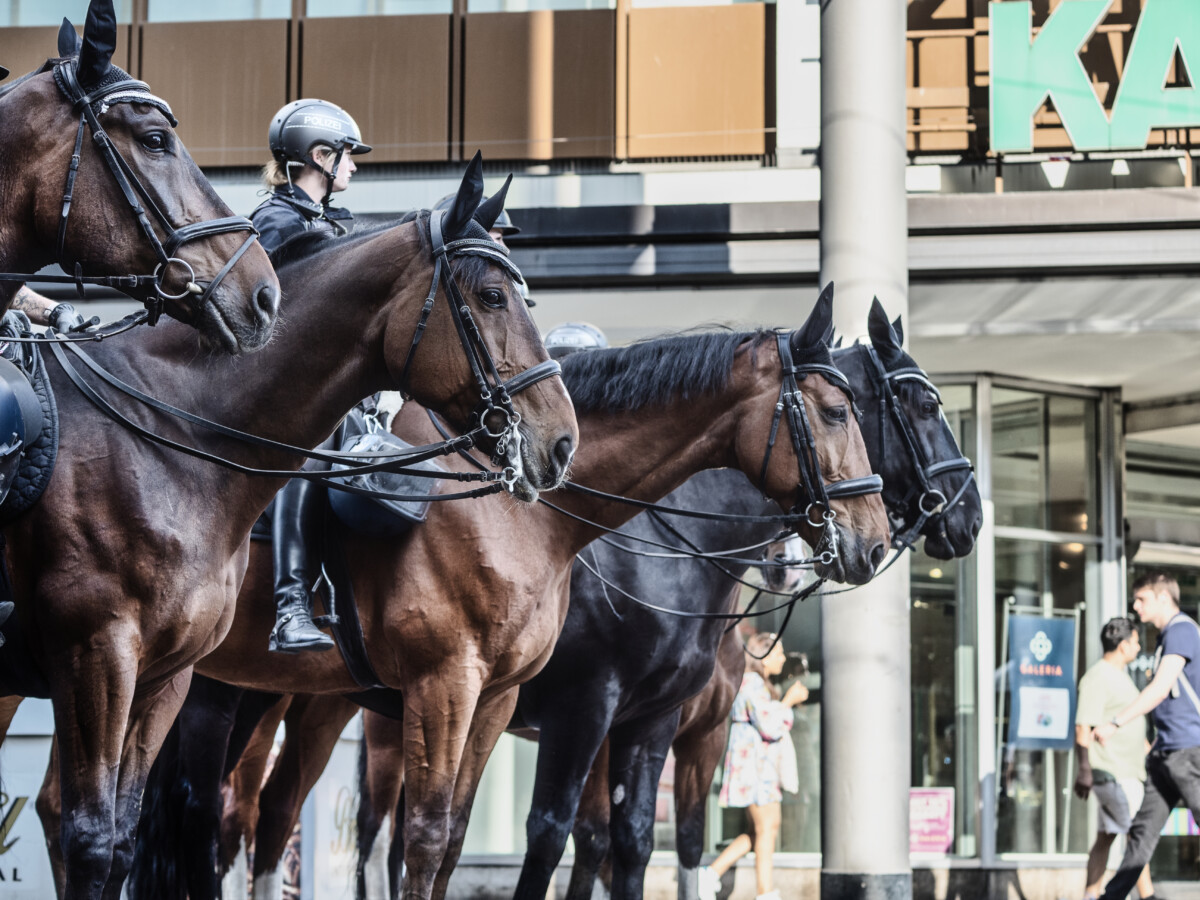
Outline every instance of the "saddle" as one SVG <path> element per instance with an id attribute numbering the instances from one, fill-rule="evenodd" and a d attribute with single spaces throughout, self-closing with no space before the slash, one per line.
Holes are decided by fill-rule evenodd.
<path id="1" fill-rule="evenodd" d="M 59 423 L 57 406 L 40 349 L 35 343 L 4 343 L 4 337 L 27 336 L 31 329 L 29 319 L 20 311 L 8 311 L 0 321 L 0 526 L 7 524 L 32 507 L 42 495 L 52 476 L 57 456 L 59 437 Z"/>

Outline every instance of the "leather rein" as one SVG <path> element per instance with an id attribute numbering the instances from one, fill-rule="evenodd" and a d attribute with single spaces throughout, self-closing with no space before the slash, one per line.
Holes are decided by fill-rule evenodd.
<path id="1" fill-rule="evenodd" d="M 66 270 L 63 259 L 68 221 L 82 152 L 85 128 L 91 131 L 93 141 L 159 262 L 151 275 L 83 276 L 81 265 L 76 261 L 73 275 L 36 275 L 32 273 L 0 273 L 0 281 L 23 282 L 30 280 L 75 285 L 80 297 L 84 298 L 84 285 L 103 285 L 128 294 L 140 288 L 153 288 L 153 297 L 141 298 L 147 309 L 145 317 L 134 323 L 156 324 L 163 311 L 163 302 L 198 294 L 197 308 L 201 308 L 211 300 L 215 290 L 259 236 L 251 221 L 245 217 L 231 216 L 199 222 L 176 228 L 163 213 L 101 125 L 98 117 L 117 103 L 149 103 L 163 112 L 173 127 L 178 124 L 166 102 L 151 94 L 147 83 L 127 78 L 86 92 L 77 80 L 77 59 L 67 59 L 52 65 L 55 83 L 80 117 L 64 190 L 54 258 Z M 249 236 L 208 284 L 198 283 L 191 265 L 176 255 L 185 243 L 221 234 L 245 231 Z M 165 292 L 163 282 L 172 264 L 186 270 L 185 289 L 176 295 Z M 161 241 L 146 212 L 147 207 L 167 236 Z M 98 340 L 92 333 L 58 340 Z M 37 338 L 11 338 L 15 342 L 28 342 Z"/>

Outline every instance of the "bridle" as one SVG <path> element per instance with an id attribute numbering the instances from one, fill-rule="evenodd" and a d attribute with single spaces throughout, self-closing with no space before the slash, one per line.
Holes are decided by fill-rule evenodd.
<path id="1" fill-rule="evenodd" d="M 431 284 L 417 322 L 399 382 L 402 390 L 408 397 L 408 374 L 437 297 L 439 284 L 444 287 L 452 318 L 481 399 L 471 414 L 471 422 L 478 425 L 495 444 L 491 457 L 494 465 L 502 465 L 511 442 L 519 446 L 520 437 L 518 428 L 521 418 L 512 403 L 511 397 L 541 381 L 561 374 L 561 366 L 556 360 L 548 359 L 521 372 L 506 382 L 502 379 L 457 283 L 451 262 L 455 256 L 481 256 L 499 265 L 519 284 L 523 283 L 522 273 L 511 260 L 507 248 L 490 238 L 462 238 L 446 242 L 441 229 L 446 211 L 432 211 L 429 218 L 434 270 Z M 520 454 L 515 452 L 513 466 L 520 467 Z"/>
<path id="2" fill-rule="evenodd" d="M 843 391 L 856 418 L 861 418 L 849 381 L 843 373 L 833 366 L 819 363 L 794 363 L 789 333 L 778 333 L 776 338 L 783 375 L 759 478 L 759 490 L 765 490 L 767 471 L 781 421 L 786 416 L 789 433 L 798 464 L 800 489 L 808 504 L 801 513 L 796 506 L 787 514 L 793 519 L 824 530 L 820 545 L 814 549 L 819 561 L 829 566 L 836 559 L 838 551 L 838 535 L 833 523 L 837 515 L 832 507 L 832 500 L 853 498 L 883 492 L 883 479 L 877 474 L 827 483 L 821 473 L 815 439 L 799 384 L 810 374 L 823 376 L 829 383 Z"/>
<path id="3" fill-rule="evenodd" d="M 880 423 L 881 459 L 888 457 L 887 420 L 889 414 L 912 461 L 917 482 L 898 505 L 898 514 L 903 518 L 915 496 L 918 513 L 915 523 L 905 531 L 893 537 L 893 546 L 902 549 L 914 543 L 928 523 L 938 521 L 956 506 L 974 480 L 973 466 L 970 460 L 962 456 L 940 461 L 930 461 L 918 441 L 915 430 L 898 397 L 895 387 L 897 382 L 915 382 L 933 394 L 940 405 L 942 401 L 940 393 L 923 370 L 915 366 L 887 370 L 874 349 L 864 344 L 859 344 L 861 351 L 869 360 L 866 369 L 880 395 Z M 969 472 L 957 492 L 948 500 L 943 492 L 933 485 L 933 479 L 941 474 L 961 470 Z"/>
<path id="4" fill-rule="evenodd" d="M 258 237 L 258 233 L 248 218 L 236 216 L 218 218 L 175 228 L 155 202 L 101 125 L 98 117 L 117 103 L 148 103 L 162 111 L 173 127 L 178 124 L 167 103 L 152 94 L 147 83 L 128 78 L 101 85 L 87 93 L 77 80 L 77 59 L 67 59 L 52 65 L 55 83 L 80 117 L 72 156 L 68 167 L 59 223 L 55 253 L 56 260 L 65 270 L 64 253 L 67 227 L 82 150 L 85 128 L 90 129 L 95 146 L 133 213 L 142 232 L 159 262 L 151 275 L 83 276 L 81 264 L 76 262 L 73 275 L 56 276 L 36 275 L 36 281 L 75 284 L 82 298 L 84 284 L 104 285 L 131 295 L 138 289 L 153 288 L 153 296 L 141 298 L 147 309 L 146 321 L 153 326 L 162 314 L 164 300 L 181 300 L 190 294 L 197 295 L 196 307 L 201 310 L 210 300 L 219 285 Z M 242 231 L 250 232 L 245 241 L 207 285 L 198 283 L 191 265 L 176 255 L 184 243 L 217 235 Z M 166 293 L 162 284 L 172 264 L 186 270 L 185 289 L 177 294 Z M 0 281 L 25 281 L 35 277 L 32 273 L 0 273 Z M 161 241 L 147 214 L 147 207 L 167 236 Z"/>

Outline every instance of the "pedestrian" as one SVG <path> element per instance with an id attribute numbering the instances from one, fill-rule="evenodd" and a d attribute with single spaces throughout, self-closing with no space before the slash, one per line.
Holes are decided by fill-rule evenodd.
<path id="1" fill-rule="evenodd" d="M 1141 650 L 1139 635 L 1130 618 L 1122 616 L 1108 621 L 1100 633 L 1104 657 L 1087 671 L 1079 683 L 1075 735 L 1078 772 L 1074 786 L 1076 795 L 1085 800 L 1094 793 L 1099 807 L 1098 833 L 1089 854 L 1086 873 L 1085 900 L 1095 900 L 1099 895 L 1110 849 L 1116 836 L 1128 834 L 1134 814 L 1141 806 L 1146 778 L 1146 754 L 1149 748 L 1144 714 L 1133 717 L 1104 746 L 1092 739 L 1093 729 L 1109 721 L 1136 700 L 1138 691 L 1126 669 L 1138 656 Z M 1148 865 L 1142 869 L 1137 881 L 1138 895 L 1144 900 L 1155 896 Z"/>
<path id="2" fill-rule="evenodd" d="M 1105 747 L 1118 732 L 1152 710 L 1157 734 L 1146 761 L 1147 777 L 1143 801 L 1131 824 L 1124 856 L 1115 875 L 1106 886 L 1102 900 L 1124 900 L 1150 859 L 1172 808 L 1181 800 L 1200 821 L 1200 625 L 1179 610 L 1179 583 L 1163 571 L 1154 571 L 1138 578 L 1133 585 L 1133 606 L 1142 621 L 1152 624 L 1160 631 L 1153 678 L 1138 696 L 1107 723 L 1097 727 L 1092 734 Z"/>
<path id="3" fill-rule="evenodd" d="M 731 725 L 719 801 L 722 807 L 747 808 L 754 835 L 744 833 L 735 838 L 711 865 L 699 871 L 699 892 L 701 900 L 715 900 L 722 876 L 743 856 L 754 850 L 758 900 L 779 900 L 779 892 L 773 888 L 773 855 L 781 821 L 782 789 L 797 792 L 796 754 L 790 736 L 794 718 L 792 708 L 808 699 L 808 689 L 797 680 L 782 697 L 769 679 L 781 673 L 786 660 L 784 649 L 774 633 L 756 633 L 746 643 L 746 671 L 731 710 Z"/>

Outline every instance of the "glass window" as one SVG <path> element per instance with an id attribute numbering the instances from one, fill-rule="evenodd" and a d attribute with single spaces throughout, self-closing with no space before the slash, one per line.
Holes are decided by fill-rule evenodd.
<path id="1" fill-rule="evenodd" d="M 60 0 L 56 3 L 36 2 L 29 0 L 0 0 L 0 26 L 59 26 L 64 16 L 81 29 L 86 17 L 89 0 Z M 130 23 L 132 0 L 113 0 L 118 23 Z"/>
<path id="2" fill-rule="evenodd" d="M 1086 853 L 1092 839 L 1087 826 L 1087 803 L 1076 798 L 1071 788 L 1075 777 L 1073 751 L 1017 749 L 1010 737 L 1011 679 L 1007 670 L 1006 617 L 1017 614 L 1076 617 L 1075 682 L 1085 670 L 1087 654 L 1084 644 L 1086 602 L 1097 587 L 1098 550 L 1081 544 L 1001 539 L 995 541 L 996 616 L 997 704 L 997 850 L 1001 853 Z"/>
<path id="3" fill-rule="evenodd" d="M 1095 400 L 998 388 L 993 391 L 993 489 L 997 525 L 1093 534 L 1097 533 L 1096 447 L 1097 414 Z"/>
<path id="4" fill-rule="evenodd" d="M 386 15 L 451 14 L 453 10 L 453 0 L 307 0 L 306 15 L 313 18 L 328 17 L 345 17 Z"/>
<path id="5" fill-rule="evenodd" d="M 975 644 L 976 624 L 971 560 L 940 561 L 919 552 L 911 557 L 911 625 L 912 787 L 947 787 L 955 790 L 955 819 L 954 838 L 950 854 L 970 857 L 976 853 L 976 759 Z M 973 386 L 953 385 L 942 388 L 944 414 L 964 455 L 974 458 L 975 419 Z"/>
<path id="6" fill-rule="evenodd" d="M 286 19 L 291 17 L 291 0 L 207 0 L 201 3 L 190 0 L 148 0 L 147 22 L 228 21 L 258 19 Z"/>

